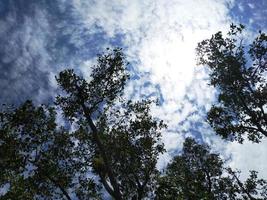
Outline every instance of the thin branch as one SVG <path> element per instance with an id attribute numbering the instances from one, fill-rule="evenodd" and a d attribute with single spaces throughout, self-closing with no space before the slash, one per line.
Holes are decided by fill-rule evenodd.
<path id="1" fill-rule="evenodd" d="M 239 186 L 242 190 L 249 198 L 249 199 L 254 200 L 256 200 L 256 198 L 252 197 L 248 191 L 244 188 L 243 184 L 236 175 L 235 172 L 231 171 L 230 172 L 236 180 Z"/>
<path id="2" fill-rule="evenodd" d="M 99 174 L 101 181 L 103 184 L 105 188 L 108 192 L 110 194 L 112 195 L 110 196 L 115 196 L 115 195 L 113 190 L 107 182 L 104 176 L 100 174 Z"/>
<path id="3" fill-rule="evenodd" d="M 51 177 L 47 175 L 45 175 L 53 184 L 59 188 L 64 195 L 68 200 L 71 200 L 71 198 L 68 194 L 66 190 L 60 185 L 62 184 L 59 184 L 56 180 Z"/>

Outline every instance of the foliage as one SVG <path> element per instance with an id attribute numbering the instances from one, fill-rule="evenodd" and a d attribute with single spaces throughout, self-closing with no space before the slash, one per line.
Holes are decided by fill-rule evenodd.
<path id="1" fill-rule="evenodd" d="M 220 158 L 218 154 L 212 153 L 210 151 L 209 146 L 199 144 L 194 140 L 190 138 L 187 138 L 184 143 L 183 152 L 179 155 L 174 157 L 171 163 L 167 167 L 164 175 L 162 175 L 159 179 L 157 190 L 157 199 L 163 200 L 174 199 L 180 200 L 189 199 L 209 200 L 220 199 L 220 200 L 227 199 L 235 200 L 240 199 L 267 199 L 267 181 L 257 178 L 257 174 L 255 171 L 251 171 L 250 177 L 244 182 L 240 180 L 238 173 L 229 168 L 224 168 L 224 161 Z"/>
<path id="2" fill-rule="evenodd" d="M 100 56 L 98 60 L 98 64 L 93 69 L 90 82 L 75 74 L 73 70 L 66 70 L 60 73 L 57 80 L 61 88 L 65 91 L 66 95 L 57 97 L 56 103 L 61 107 L 65 115 L 68 119 L 73 120 L 77 130 L 75 134 L 80 146 L 89 156 L 87 156 L 83 168 L 92 167 L 93 171 L 99 178 L 107 192 L 115 199 L 141 199 L 148 195 L 151 191 L 155 182 L 155 178 L 158 173 L 156 166 L 158 155 L 164 151 L 163 146 L 160 141 L 161 134 L 160 130 L 165 127 L 162 121 L 153 118 L 150 114 L 150 107 L 151 101 L 143 101 L 137 102 L 125 101 L 121 96 L 124 87 L 129 75 L 125 70 L 126 64 L 124 56 L 119 49 L 115 49 L 107 54 Z M 84 160 L 83 154 L 80 158 Z"/>
<path id="3" fill-rule="evenodd" d="M 129 76 L 126 69 L 127 63 L 121 49 L 108 50 L 106 54 L 99 55 L 98 64 L 94 66 L 89 80 L 85 80 L 82 76 L 69 69 L 60 72 L 56 79 L 63 92 L 56 97 L 55 106 L 40 105 L 36 106 L 31 101 L 27 101 L 17 108 L 5 106 L 0 113 L 0 188 L 7 186 L 5 194 L 0 194 L 0 199 L 93 199 L 97 200 L 101 199 L 106 195 L 113 199 L 119 200 L 126 199 L 136 200 L 147 199 L 206 199 L 257 199 L 266 198 L 266 181 L 257 178 L 257 172 L 252 171 L 250 177 L 244 182 L 240 181 L 238 172 L 224 166 L 224 162 L 217 154 L 211 153 L 208 145 L 200 145 L 192 139 L 186 139 L 182 154 L 175 157 L 166 169 L 165 174 L 160 174 L 156 167 L 159 155 L 166 151 L 161 141 L 161 132 L 166 126 L 162 121 L 152 116 L 150 108 L 154 101 L 144 100 L 134 102 L 123 99 L 123 91 Z M 226 100 L 222 101 L 224 106 L 228 105 L 233 106 Z M 258 118 L 260 126 L 264 119 Z M 263 86 L 255 84 L 254 89 Z M 64 119 L 58 115 L 63 113 Z M 240 112 L 243 107 L 238 107 Z M 254 54 L 259 55 L 261 51 Z M 242 112 L 242 117 L 246 115 Z"/>
<path id="4" fill-rule="evenodd" d="M 210 84 L 219 90 L 218 103 L 212 107 L 208 114 L 208 121 L 215 131 L 224 138 L 236 140 L 242 143 L 245 134 L 252 142 L 259 142 L 262 137 L 267 135 L 267 115 L 266 111 L 267 105 L 267 83 L 266 79 L 267 75 L 267 37 L 264 33 L 260 32 L 249 48 L 243 44 L 243 40 L 240 36 L 244 27 L 243 25 L 237 26 L 232 24 L 226 38 L 222 36 L 222 32 L 215 33 L 212 37 L 199 43 L 197 49 L 199 64 L 205 65 L 209 68 L 210 74 Z"/>
<path id="5" fill-rule="evenodd" d="M 1 185 L 10 184 L 9 192 L 1 199 L 38 199 L 42 198 L 49 199 L 58 199 L 65 198 L 70 199 L 66 189 L 72 187 L 72 179 L 79 170 L 79 162 L 75 160 L 75 157 L 72 151 L 74 145 L 71 134 L 62 127 L 57 127 L 56 121 L 56 113 L 53 107 L 43 106 L 36 107 L 29 100 L 16 109 L 12 108 L 6 109 L 1 113 L 0 130 L 1 137 L 0 142 L 0 169 L 1 173 L 0 180 Z"/>

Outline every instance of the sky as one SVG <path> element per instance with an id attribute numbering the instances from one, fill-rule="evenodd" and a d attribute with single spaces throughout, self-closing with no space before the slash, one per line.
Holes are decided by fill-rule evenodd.
<path id="1" fill-rule="evenodd" d="M 88 79 L 90 75 L 90 67 L 96 63 L 96 55 L 102 52 L 108 47 L 122 47 L 130 63 L 129 68 L 132 77 L 125 90 L 125 97 L 137 100 L 144 98 L 160 98 L 160 106 L 152 109 L 153 115 L 162 119 L 168 124 L 168 128 L 163 134 L 163 140 L 168 151 L 159 160 L 158 167 L 162 168 L 180 151 L 185 137 L 194 137 L 200 142 L 204 142 L 211 145 L 213 151 L 221 154 L 233 168 L 237 168 L 244 172 L 241 176 L 245 177 L 250 169 L 258 170 L 261 177 L 267 178 L 267 142 L 265 138 L 259 145 L 246 142 L 242 145 L 232 142 L 227 142 L 216 136 L 205 120 L 206 114 L 215 99 L 215 89 L 208 86 L 208 76 L 204 68 L 196 65 L 195 47 L 197 43 L 219 31 L 226 33 L 231 23 L 243 23 L 247 28 L 244 35 L 248 40 L 252 40 L 259 30 L 267 32 L 267 0 L 135 0 L 55 0 L 51 1 L 41 0 L 0 0 L 0 103 L 11 103 L 17 105 L 28 99 L 33 99 L 35 103 L 52 103 L 55 95 L 59 90 L 55 80 L 55 75 L 63 69 L 72 68 Z"/>

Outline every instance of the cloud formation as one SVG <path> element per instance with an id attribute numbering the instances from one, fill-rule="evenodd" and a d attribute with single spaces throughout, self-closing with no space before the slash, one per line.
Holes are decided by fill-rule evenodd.
<path id="1" fill-rule="evenodd" d="M 247 19 L 246 23 L 255 22 L 261 23 L 264 16 L 266 4 L 262 1 L 263 9 L 259 9 L 253 2 L 248 2 L 229 0 L 189 0 L 185 1 L 179 0 L 160 1 L 154 0 L 130 0 L 126 1 L 110 0 L 89 1 L 85 0 L 58 0 L 53 2 L 28 0 L 26 5 L 22 0 L 11 0 L 6 3 L 0 2 L 0 68 L 1 92 L 0 102 L 21 102 L 28 98 L 32 98 L 39 102 L 50 101 L 57 89 L 54 77 L 59 71 L 67 67 L 75 68 L 88 78 L 90 73 L 90 67 L 95 61 L 95 55 L 107 47 L 118 46 L 123 47 L 131 64 L 130 68 L 133 76 L 126 89 L 125 95 L 130 98 L 137 99 L 149 97 L 160 99 L 160 107 L 153 109 L 153 114 L 159 117 L 168 123 L 169 127 L 163 137 L 168 153 L 161 158 L 159 166 L 163 167 L 181 147 L 184 137 L 191 136 L 196 138 L 201 142 L 206 142 L 212 146 L 215 151 L 222 152 L 226 157 L 232 154 L 232 165 L 246 170 L 246 162 L 241 155 L 249 148 L 254 152 L 262 148 L 259 157 L 263 156 L 267 147 L 261 146 L 253 149 L 250 144 L 238 145 L 233 143 L 229 144 L 217 137 L 205 122 L 205 115 L 214 100 L 214 89 L 207 86 L 207 74 L 204 69 L 196 66 L 195 61 L 195 48 L 197 43 L 204 39 L 208 38 L 214 33 L 220 30 L 226 32 L 231 21 L 240 21 L 245 9 L 250 9 L 253 15 L 243 16 Z M 262 172 L 264 167 L 254 160 L 250 167 Z M 235 13 L 239 14 L 233 17 Z"/>
<path id="2" fill-rule="evenodd" d="M 46 18 L 46 14 L 42 11 L 26 5 L 21 7 L 13 4 L 13 1 L 8 1 L 5 5 L 5 11 L 3 8 L 4 2 L 0 7 L 2 8 L 1 13 L 2 16 L 0 22 L 0 47 L 0 64 L 1 76 L 0 74 L 1 83 L 0 87 L 1 93 L 1 102 L 12 102 L 12 103 L 18 99 L 26 99 L 28 94 L 38 94 L 41 88 L 44 90 L 48 89 L 47 86 L 49 82 L 47 75 L 48 71 L 41 66 L 47 66 L 50 59 L 50 57 L 47 53 L 46 47 L 47 39 L 50 33 L 48 24 Z M 27 10 L 27 14 L 22 13 Z"/>

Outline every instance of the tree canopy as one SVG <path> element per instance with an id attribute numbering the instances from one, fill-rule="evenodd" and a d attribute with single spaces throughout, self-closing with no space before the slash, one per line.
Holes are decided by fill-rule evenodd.
<path id="1" fill-rule="evenodd" d="M 256 200 L 254 199 L 262 200 L 267 198 L 267 183 L 265 180 L 257 178 L 257 172 L 253 171 L 250 172 L 250 176 L 244 182 L 240 180 L 238 171 L 235 171 L 230 168 L 225 166 L 225 162 L 219 155 L 210 151 L 210 146 L 203 144 L 198 144 L 193 138 L 187 138 L 184 143 L 183 149 L 181 154 L 174 157 L 172 161 L 168 165 L 165 171 L 165 174 L 159 178 L 157 190 L 157 199 L 168 199 L 172 200 L 176 199 L 191 200 L 196 199 L 211 200 L 215 199 L 226 200 L 237 200 L 245 199 Z"/>
<path id="2" fill-rule="evenodd" d="M 134 102 L 124 100 L 121 96 L 123 89 L 128 78 L 125 59 L 119 48 L 99 56 L 98 65 L 93 67 L 90 83 L 72 70 L 66 70 L 59 73 L 57 80 L 64 93 L 56 97 L 56 105 L 62 109 L 65 117 L 75 129 L 71 131 L 65 127 L 57 125 L 55 107 L 43 106 L 34 106 L 32 102 L 28 101 L 16 109 L 5 110 L 1 114 L 1 168 L 3 172 L 0 178 L 1 185 L 8 184 L 9 188 L 7 194 L 2 197 L 6 199 L 15 198 L 19 199 L 60 198 L 71 199 L 75 196 L 80 199 L 100 199 L 101 185 L 111 197 L 118 199 L 142 199 L 152 194 L 158 172 L 156 166 L 159 154 L 165 152 L 161 140 L 161 130 L 167 126 L 160 120 L 153 118 L 150 113 L 150 106 L 153 101 L 145 100 Z M 86 178 L 90 174 L 94 174 L 98 178 Z"/>
<path id="3" fill-rule="evenodd" d="M 245 136 L 250 140 L 254 142 L 259 142 L 262 137 L 267 137 L 267 79 L 267 37 L 265 33 L 259 32 L 259 34 L 249 46 L 244 44 L 241 34 L 245 26 L 241 25 L 237 26 L 232 24 L 226 37 L 220 32 L 216 33 L 209 39 L 203 41 L 198 44 L 197 51 L 199 64 L 207 66 L 210 74 L 210 84 L 219 90 L 218 103 L 212 107 L 208 114 L 208 121 L 215 131 L 224 138 L 239 141 L 241 144 Z"/>
<path id="4" fill-rule="evenodd" d="M 163 172 L 159 171 L 156 166 L 159 156 L 166 151 L 161 140 L 162 131 L 167 127 L 165 123 L 151 114 L 151 105 L 156 102 L 147 99 L 134 102 L 123 97 L 124 88 L 129 78 L 126 59 L 121 49 L 108 50 L 99 56 L 96 65 L 92 67 L 92 72 L 88 81 L 72 69 L 67 69 L 59 73 L 56 79 L 62 91 L 56 98 L 54 105 L 35 105 L 30 99 L 17 107 L 9 106 L 2 106 L 0 116 L 0 199 L 30 199 L 59 199 L 76 200 L 93 199 L 97 200 L 107 198 L 119 200 L 166 199 L 192 200 L 197 199 L 209 200 L 218 199 L 267 199 L 267 185 L 265 180 L 257 178 L 257 171 L 251 171 L 250 176 L 244 181 L 240 180 L 238 171 L 225 166 L 225 161 L 217 154 L 211 152 L 209 146 L 198 143 L 190 137 L 185 140 L 182 152 L 174 157 Z M 265 44 L 266 36 L 262 33 L 254 42 L 249 52 L 253 58 L 252 67 L 245 67 L 244 46 L 235 46 L 236 39 L 230 38 L 241 31 L 243 27 L 232 26 L 228 39 L 223 39 L 222 34 L 218 33 L 209 40 L 203 41 L 198 47 L 199 55 L 202 55 L 200 62 L 211 67 L 211 84 L 219 88 L 220 93 L 218 104 L 211 109 L 208 119 L 215 131 L 225 137 L 232 137 L 241 141 L 244 133 L 248 134 L 249 138 L 254 141 L 258 141 L 266 130 L 265 98 L 266 86 L 264 75 L 266 68 L 265 56 L 266 48 Z"/>

